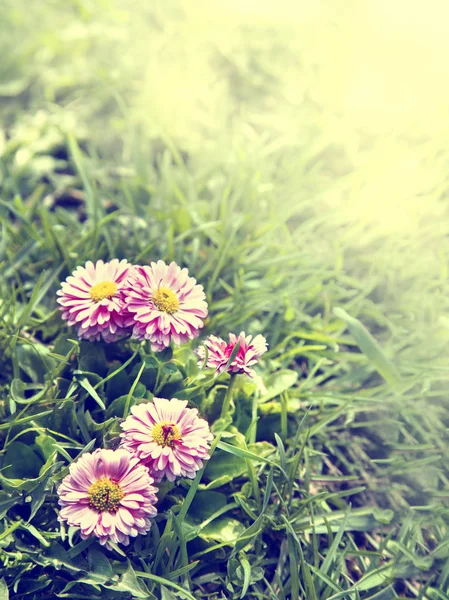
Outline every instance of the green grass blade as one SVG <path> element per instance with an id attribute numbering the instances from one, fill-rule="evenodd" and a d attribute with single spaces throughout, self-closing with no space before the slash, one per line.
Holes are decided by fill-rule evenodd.
<path id="1" fill-rule="evenodd" d="M 397 385 L 400 381 L 400 377 L 396 368 L 393 364 L 386 356 L 377 342 L 371 334 L 359 320 L 350 316 L 343 308 L 335 308 L 334 312 L 336 316 L 344 321 L 348 326 L 350 331 L 362 352 L 364 353 L 379 373 L 386 381 L 392 385 Z"/>

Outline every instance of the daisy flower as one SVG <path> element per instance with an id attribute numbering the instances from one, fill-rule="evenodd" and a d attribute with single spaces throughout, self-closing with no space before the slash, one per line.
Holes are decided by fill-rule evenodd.
<path id="1" fill-rule="evenodd" d="M 182 269 L 173 261 L 169 266 L 161 260 L 148 266 L 139 266 L 135 268 L 130 279 L 130 285 L 126 295 L 126 304 L 128 309 L 134 316 L 134 323 L 133 336 L 139 339 L 146 339 L 150 341 L 152 350 L 160 351 L 169 346 L 172 341 L 178 345 L 197 337 L 205 319 L 208 313 L 203 286 L 196 284 L 196 279 L 189 277 L 187 268 Z"/>
<path id="2" fill-rule="evenodd" d="M 253 339 L 251 335 L 246 336 L 244 331 L 237 336 L 231 332 L 229 335 L 229 342 L 212 335 L 207 338 L 203 345 L 196 350 L 196 353 L 199 357 L 198 365 L 202 367 L 206 354 L 206 347 L 208 352 L 206 367 L 215 369 L 219 373 L 224 371 L 227 363 L 238 342 L 240 342 L 240 346 L 234 359 L 227 369 L 228 373 L 241 374 L 246 374 L 251 377 L 255 377 L 255 371 L 251 367 L 257 363 L 260 356 L 264 354 L 267 350 L 267 345 L 266 340 L 262 335 L 258 335 Z"/>
<path id="3" fill-rule="evenodd" d="M 199 417 L 197 409 L 186 408 L 188 402 L 175 399 L 153 398 L 152 402 L 136 405 L 131 408 L 131 415 L 120 425 L 124 430 L 121 446 L 133 453 L 148 467 L 150 473 L 156 481 L 160 481 L 165 475 L 169 481 L 174 481 L 178 477 L 194 478 L 197 471 L 203 467 L 203 461 L 208 459 L 209 442 L 213 439 L 208 423 Z"/>
<path id="4" fill-rule="evenodd" d="M 128 332 L 128 328 L 132 323 L 132 318 L 127 311 L 124 299 L 124 293 L 132 267 L 126 260 L 113 259 L 109 263 L 98 260 L 95 264 L 88 260 L 84 267 L 80 266 L 62 283 L 61 288 L 57 293 L 63 320 L 67 320 L 68 326 L 76 326 L 78 337 L 91 341 L 102 339 L 107 342 L 115 341 Z"/>
<path id="5" fill-rule="evenodd" d="M 157 512 L 153 505 L 157 502 L 156 489 L 153 485 L 154 480 L 149 474 L 148 469 L 134 456 L 125 450 L 97 449 L 94 453 L 84 453 L 78 461 L 70 465 L 69 473 L 63 480 L 57 491 L 61 508 L 59 515 L 59 521 L 67 521 L 68 525 L 80 528 L 81 538 L 86 539 L 93 535 L 99 538 L 99 543 L 110 548 L 109 541 L 129 545 L 129 536 L 134 537 L 140 534 L 146 535 L 151 525 L 150 518 L 155 516 Z"/>

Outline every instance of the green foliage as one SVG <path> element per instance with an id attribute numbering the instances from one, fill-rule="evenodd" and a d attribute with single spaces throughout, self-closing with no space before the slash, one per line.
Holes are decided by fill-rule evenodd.
<path id="1" fill-rule="evenodd" d="M 195 11 L 181 0 L 148 7 L 118 0 L 39 3 L 6 0 L 2 8 L 0 84 L 0 355 L 0 600 L 55 598 L 230 598 L 338 600 L 446 599 L 449 580 L 447 405 L 446 397 L 449 305 L 447 218 L 447 135 L 429 128 L 425 136 L 410 136 L 405 115 L 397 134 L 377 135 L 384 122 L 351 122 L 323 99 L 330 76 L 315 40 L 329 39 L 338 54 L 345 46 L 335 31 L 352 32 L 348 12 L 342 5 L 318 31 L 309 22 L 268 14 L 263 6 L 248 20 L 235 7 L 213 16 L 205 3 Z M 229 412 L 219 418 L 230 378 L 215 378 L 199 369 L 192 345 L 154 355 L 135 341 L 109 345 L 81 342 L 62 324 L 54 295 L 61 281 L 86 260 L 115 257 L 146 263 L 158 257 L 184 265 L 207 291 L 210 313 L 204 334 L 263 333 L 270 344 L 253 380 L 238 376 Z M 134 406 L 155 396 L 184 398 L 209 421 L 216 436 L 213 456 L 196 480 L 160 485 L 158 514 L 148 535 L 131 541 L 130 547 L 106 551 L 93 539 L 82 541 L 76 531 L 59 523 L 56 488 L 73 460 L 96 447 L 116 447 L 121 421 Z M 387 187 L 386 204 L 376 185 L 391 169 L 412 186 L 415 194 L 398 200 L 399 214 Z M 397 154 L 419 166 L 403 177 Z M 353 198 L 370 192 L 365 198 L 366 215 Z M 304 88 L 291 88 L 291 74 Z M 391 195 L 406 193 L 392 186 Z"/>

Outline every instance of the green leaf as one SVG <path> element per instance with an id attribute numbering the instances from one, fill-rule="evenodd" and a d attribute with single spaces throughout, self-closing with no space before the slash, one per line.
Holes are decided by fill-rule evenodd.
<path id="1" fill-rule="evenodd" d="M 146 356 L 143 362 L 144 362 L 145 366 L 139 380 L 148 390 L 153 390 L 156 382 L 157 374 L 159 367 L 159 363 L 154 357 L 150 356 Z M 131 381 L 134 381 L 137 377 L 139 373 L 142 363 L 139 363 L 134 366 L 131 371 L 130 376 Z"/>
<path id="2" fill-rule="evenodd" d="M 390 523 L 394 517 L 394 511 L 390 509 L 382 509 L 378 507 L 376 507 L 373 511 L 373 515 L 376 520 L 383 524 L 390 524 Z"/>
<path id="3" fill-rule="evenodd" d="M 367 600 L 394 600 L 398 598 L 398 597 L 393 587 L 394 586 L 388 586 L 388 587 L 373 595 L 366 599 Z"/>
<path id="4" fill-rule="evenodd" d="M 31 492 L 33 490 L 43 481 L 52 475 L 61 467 L 63 463 L 59 461 L 55 463 L 51 457 L 41 468 L 39 476 L 32 479 L 16 479 L 4 477 L 3 473 L 0 473 L 0 481 L 5 490 L 13 491 L 14 490 L 19 490 Z"/>
<path id="5" fill-rule="evenodd" d="M 139 382 L 138 382 L 134 389 L 133 394 L 133 395 L 136 399 L 143 398 L 147 393 L 147 389 L 143 383 Z M 148 398 L 145 398 L 146 401 L 148 401 Z"/>
<path id="6" fill-rule="evenodd" d="M 188 514 L 188 520 L 193 522 L 195 524 L 199 524 L 207 519 L 217 511 L 227 505 L 227 495 L 218 492 L 208 491 L 198 491 L 192 501 Z M 214 460 L 216 456 L 216 453 L 214 453 Z"/>
<path id="7" fill-rule="evenodd" d="M 86 171 L 82 153 L 75 137 L 70 133 L 67 138 L 69 148 L 72 159 L 76 166 L 76 169 L 82 181 L 86 193 L 85 198 L 86 206 L 88 214 L 94 225 L 95 229 L 98 227 L 98 221 L 103 215 L 103 209 L 98 200 L 98 198 L 94 188 L 91 183 L 90 177 Z M 109 235 L 105 237 L 108 239 Z"/>
<path id="8" fill-rule="evenodd" d="M 121 396 L 126 396 L 132 384 L 132 380 L 131 379 L 125 370 L 121 370 L 108 380 L 105 386 L 105 393 L 109 404 L 115 399 Z M 115 366 L 111 367 L 108 372 L 107 377 L 116 371 L 120 363 L 115 364 Z"/>
<path id="9" fill-rule="evenodd" d="M 392 565 L 387 565 L 375 569 L 362 577 L 353 588 L 359 591 L 364 591 L 383 585 L 388 581 L 394 578 L 395 574 L 395 571 Z"/>
<path id="10" fill-rule="evenodd" d="M 46 548 L 50 546 L 51 542 L 46 539 L 39 530 L 30 523 L 29 522 L 25 525 L 23 524 L 22 523 L 21 528 L 25 529 L 28 533 L 34 536 L 42 546 L 46 547 Z"/>
<path id="11" fill-rule="evenodd" d="M 75 402 L 70 399 L 61 401 L 61 403 L 55 407 L 49 419 L 49 429 L 62 433 L 70 437 L 74 438 L 78 437 L 78 426 L 75 411 Z"/>
<path id="12" fill-rule="evenodd" d="M 199 536 L 206 541 L 213 541 L 221 543 L 232 543 L 245 531 L 245 527 L 241 522 L 229 517 L 224 516 L 215 519 L 200 531 Z"/>
<path id="13" fill-rule="evenodd" d="M 195 478 L 192 482 L 190 486 L 189 490 L 183 502 L 183 504 L 178 514 L 178 518 L 182 523 L 185 519 L 186 515 L 195 496 L 197 492 L 199 485 L 204 473 L 205 467 L 203 466 L 196 474 Z M 220 434 L 212 441 L 209 453 L 210 459 L 215 453 L 216 448 L 218 443 L 220 439 Z"/>
<path id="14" fill-rule="evenodd" d="M 266 458 L 261 454 L 256 453 L 246 449 L 237 447 L 232 445 L 225 442 L 218 442 L 217 447 L 239 458 L 248 459 L 257 462 L 263 462 L 272 465 L 276 463 L 274 463 Z M 252 448 L 259 449 L 258 443 L 252 444 Z"/>
<path id="15" fill-rule="evenodd" d="M 184 589 L 179 585 L 169 580 L 146 572 L 136 571 L 135 574 L 138 577 L 145 579 L 147 579 L 174 589 L 181 593 L 182 597 L 191 600 L 195 600 L 194 596 Z"/>
<path id="16" fill-rule="evenodd" d="M 137 574 L 134 570 L 130 561 L 128 559 L 127 564 L 127 570 L 120 576 L 118 581 L 111 582 L 111 584 L 104 584 L 104 587 L 114 590 L 128 592 L 132 594 L 133 598 L 141 598 L 146 599 L 151 597 L 142 587 L 137 578 Z"/>
<path id="17" fill-rule="evenodd" d="M 60 266 L 47 273 L 43 271 L 40 276 L 37 282 L 36 282 L 29 301 L 19 320 L 17 321 L 16 325 L 19 330 L 24 326 L 33 312 L 37 312 L 37 308 L 46 295 L 61 271 L 62 271 L 63 265 Z M 50 350 L 45 346 L 41 346 L 47 354 Z M 32 346 L 36 345 L 35 341 Z"/>
<path id="18" fill-rule="evenodd" d="M 245 462 L 236 458 L 236 457 L 223 451 L 217 450 L 214 455 L 213 460 L 208 461 L 204 475 L 205 479 L 212 482 L 216 482 L 216 480 L 221 480 L 227 483 L 233 479 L 242 475 L 246 472 L 247 468 Z"/>
<path id="19" fill-rule="evenodd" d="M 208 462 L 205 472 L 205 479 L 214 483 L 218 481 L 222 481 L 226 483 L 237 477 L 243 475 L 247 470 L 247 468 L 245 460 L 249 459 L 255 462 L 263 462 L 273 464 L 265 456 L 272 454 L 274 447 L 267 442 L 258 442 L 249 445 L 249 449 L 241 448 L 221 441 L 216 445 L 220 450 L 216 451 L 213 459 Z M 208 489 L 213 489 L 209 484 Z M 212 487 L 219 487 L 215 485 Z"/>
<path id="20" fill-rule="evenodd" d="M 41 564 L 45 565 L 50 564 L 57 569 L 63 566 L 70 570 L 78 572 L 81 570 L 88 570 L 87 564 L 80 557 L 72 558 L 70 556 L 64 548 L 56 541 L 52 541 L 50 547 L 43 552 Z"/>
<path id="21" fill-rule="evenodd" d="M 101 576 L 104 580 L 109 579 L 115 575 L 112 569 L 111 564 L 106 557 L 103 552 L 98 551 L 94 548 L 90 547 L 87 556 L 87 561 L 89 565 L 91 572 L 94 572 L 97 576 Z"/>
<path id="22" fill-rule="evenodd" d="M 161 600 L 177 600 L 181 597 L 179 595 L 174 593 L 164 586 L 162 584 L 160 588 L 161 594 Z"/>
<path id="23" fill-rule="evenodd" d="M 298 372 L 291 370 L 281 370 L 274 373 L 267 378 L 265 385 L 267 390 L 259 400 L 259 403 L 264 403 L 276 397 L 293 386 L 296 382 L 298 378 Z"/>
<path id="24" fill-rule="evenodd" d="M 115 575 L 113 571 L 110 563 L 104 553 L 98 550 L 93 547 L 89 547 L 87 559 L 88 560 L 89 568 L 88 574 L 77 581 L 90 584 L 102 584 L 112 579 Z"/>
<path id="25" fill-rule="evenodd" d="M 154 391 L 162 397 L 171 398 L 178 390 L 182 389 L 184 377 L 178 367 L 172 362 L 162 364 L 161 369 L 161 380 L 165 383 L 157 390 Z"/>
<path id="26" fill-rule="evenodd" d="M 335 510 L 323 516 L 315 516 L 313 520 L 309 519 L 304 519 L 295 523 L 295 531 L 314 531 L 318 534 L 327 534 L 329 529 L 334 532 L 338 532 L 342 522 L 345 518 L 345 512 Z M 375 508 L 357 508 L 352 510 L 346 521 L 344 528 L 345 531 L 369 531 L 379 526 L 379 523 L 373 515 Z"/>
<path id="27" fill-rule="evenodd" d="M 8 447 L 3 460 L 3 464 L 5 467 L 2 472 L 4 476 L 10 479 L 19 479 L 36 478 L 38 475 L 43 463 L 39 456 L 28 446 L 20 442 L 13 442 Z"/>
<path id="28" fill-rule="evenodd" d="M 247 449 L 254 454 L 262 458 L 266 458 L 274 454 L 276 450 L 274 445 L 267 441 L 261 441 L 257 442 L 248 444 Z"/>
<path id="29" fill-rule="evenodd" d="M 240 532 L 238 539 L 236 541 L 235 546 L 233 551 L 233 555 L 243 550 L 249 544 L 253 544 L 255 539 L 263 529 L 264 523 L 265 518 L 262 512 L 253 523 L 247 528 Z"/>
<path id="30" fill-rule="evenodd" d="M 32 499 L 30 509 L 31 509 L 30 516 L 28 521 L 31 521 L 37 513 L 37 512 L 42 505 L 45 500 L 47 487 L 48 478 L 46 478 L 36 487 L 32 490 L 31 495 Z"/>
<path id="31" fill-rule="evenodd" d="M 44 434 L 38 435 L 35 440 L 35 443 L 38 447 L 44 458 L 44 460 L 48 460 L 51 456 L 55 456 L 56 452 L 55 445 L 57 443 L 55 439 L 51 436 Z"/>
<path id="32" fill-rule="evenodd" d="M 337 534 L 334 538 L 332 543 L 320 568 L 320 573 L 325 576 L 326 576 L 333 562 L 338 560 L 339 548 L 341 540 L 345 531 L 345 528 L 350 514 L 350 510 L 348 506 L 348 509 L 342 520 Z"/>
<path id="33" fill-rule="evenodd" d="M 24 596 L 44 589 L 52 583 L 51 579 L 44 575 L 43 575 L 37 579 L 32 579 L 22 578 L 16 582 L 16 586 L 15 591 L 19 594 Z M 2 597 L 0 591 L 0 600 Z M 33 596 L 36 598 L 37 596 Z"/>
<path id="34" fill-rule="evenodd" d="M 11 382 L 10 393 L 12 398 L 16 403 L 21 404 L 31 404 L 38 401 L 45 396 L 47 390 L 45 388 L 42 384 L 34 385 L 36 384 L 27 384 L 20 379 L 16 378 Z M 39 389 L 36 393 L 32 395 L 27 397 L 25 393 L 34 389 Z"/>
<path id="35" fill-rule="evenodd" d="M 244 553 L 241 553 L 240 557 L 239 555 L 241 565 L 243 570 L 244 578 L 240 599 L 242 600 L 245 596 L 248 590 L 251 580 L 251 566 L 249 562 Z"/>
<path id="36" fill-rule="evenodd" d="M 49 355 L 50 353 L 49 349 L 43 345 L 35 342 L 33 345 L 18 345 L 15 350 L 18 364 L 27 376 L 34 382 L 43 383 L 48 372 L 50 372 L 55 368 L 56 364 L 55 360 Z"/>
<path id="37" fill-rule="evenodd" d="M 57 355 L 61 357 L 65 357 L 75 352 L 78 346 L 77 342 L 69 341 L 70 336 L 67 336 L 67 334 L 60 334 L 54 343 L 53 350 L 53 355 Z"/>
<path id="38" fill-rule="evenodd" d="M 338 307 L 334 309 L 334 314 L 339 318 L 346 322 L 352 335 L 360 349 L 366 356 L 374 366 L 379 373 L 386 381 L 392 385 L 398 384 L 400 380 L 400 376 L 392 362 L 388 359 L 375 339 L 359 320 L 349 315 L 344 309 Z"/>
<path id="39" fill-rule="evenodd" d="M 10 494 L 4 491 L 0 491 L 0 521 L 4 518 L 7 513 L 9 509 L 21 500 L 20 496 Z"/>
<path id="40" fill-rule="evenodd" d="M 213 479 L 207 484 L 200 484 L 199 487 L 200 490 L 208 491 L 216 489 L 225 485 L 231 481 L 234 477 L 230 475 L 222 475 L 222 476 L 215 478 L 217 479 Z"/>
<path id="41" fill-rule="evenodd" d="M 105 404 L 96 391 L 85 374 L 78 371 L 74 371 L 74 376 L 79 385 L 85 389 L 88 393 L 96 402 L 102 410 L 105 410 L 106 408 Z"/>
<path id="42" fill-rule="evenodd" d="M 173 349 L 170 347 L 168 347 L 163 350 L 157 354 L 157 360 L 163 363 L 170 362 L 173 357 Z"/>
<path id="43" fill-rule="evenodd" d="M 9 600 L 9 593 L 8 588 L 6 582 L 4 578 L 0 578 L 0 600 Z"/>
<path id="44" fill-rule="evenodd" d="M 128 399 L 128 395 L 124 395 L 115 399 L 110 405 L 107 409 L 105 415 L 107 419 L 114 417 L 122 418 L 124 413 L 125 408 Z M 131 397 L 129 403 L 129 409 L 134 405 L 136 401 L 134 397 Z"/>
<path id="45" fill-rule="evenodd" d="M 104 351 L 104 347 L 101 343 L 81 341 L 80 346 L 79 371 L 94 373 L 104 378 L 108 371 L 108 367 Z"/>

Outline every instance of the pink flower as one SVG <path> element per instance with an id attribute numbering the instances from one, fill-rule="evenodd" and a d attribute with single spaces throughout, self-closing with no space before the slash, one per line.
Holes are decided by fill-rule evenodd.
<path id="1" fill-rule="evenodd" d="M 129 545 L 129 536 L 134 537 L 140 534 L 146 535 L 151 525 L 150 518 L 155 516 L 157 512 L 153 505 L 157 502 L 157 488 L 151 486 L 154 482 L 147 469 L 137 458 L 125 450 L 97 449 L 94 453 L 84 453 L 76 463 L 70 464 L 69 473 L 63 480 L 57 491 L 61 507 L 59 521 L 66 521 L 71 526 L 79 527 L 82 539 L 86 539 L 93 535 L 97 536 L 101 544 L 110 548 L 110 541 Z"/>
<path id="2" fill-rule="evenodd" d="M 229 343 L 218 337 L 212 335 L 208 337 L 203 346 L 201 346 L 195 351 L 201 360 L 198 361 L 198 365 L 202 367 L 206 354 L 206 347 L 208 354 L 206 366 L 214 369 L 219 373 L 223 372 L 230 357 L 237 343 L 240 342 L 240 346 L 234 359 L 227 369 L 228 373 L 244 373 L 253 378 L 256 372 L 251 367 L 257 363 L 259 357 L 267 351 L 267 344 L 265 338 L 261 335 L 257 335 L 253 340 L 251 335 L 245 336 L 245 332 L 241 332 L 238 337 L 232 333 L 229 334 Z"/>
<path id="3" fill-rule="evenodd" d="M 63 319 L 67 321 L 69 326 L 76 326 L 78 337 L 92 341 L 102 339 L 107 342 L 115 341 L 130 331 L 128 329 L 132 324 L 132 316 L 128 313 L 124 300 L 124 293 L 132 267 L 124 260 L 114 259 L 106 263 L 99 259 L 94 265 L 91 261 L 86 262 L 85 267 L 80 266 L 62 284 L 61 288 L 57 293 Z"/>
<path id="4" fill-rule="evenodd" d="M 148 266 L 140 266 L 136 267 L 130 279 L 130 287 L 126 296 L 127 309 L 134 314 L 134 325 L 133 336 L 139 339 L 146 339 L 150 341 L 152 350 L 161 351 L 172 342 L 179 345 L 197 337 L 199 333 L 199 329 L 203 327 L 203 320 L 208 314 L 203 287 L 196 284 L 196 280 L 188 276 L 188 269 L 182 269 L 173 261 L 169 266 L 161 260 Z"/>
<path id="5" fill-rule="evenodd" d="M 196 472 L 204 466 L 202 461 L 208 459 L 209 443 L 213 438 L 206 421 L 198 417 L 198 410 L 186 408 L 187 402 L 174 399 L 153 398 L 152 402 L 132 406 L 131 414 L 121 425 L 125 432 L 121 434 L 122 440 L 122 447 L 134 453 L 145 464 L 156 481 L 160 481 L 165 475 L 169 481 L 174 481 L 178 477 L 187 477 L 193 479 Z"/>

